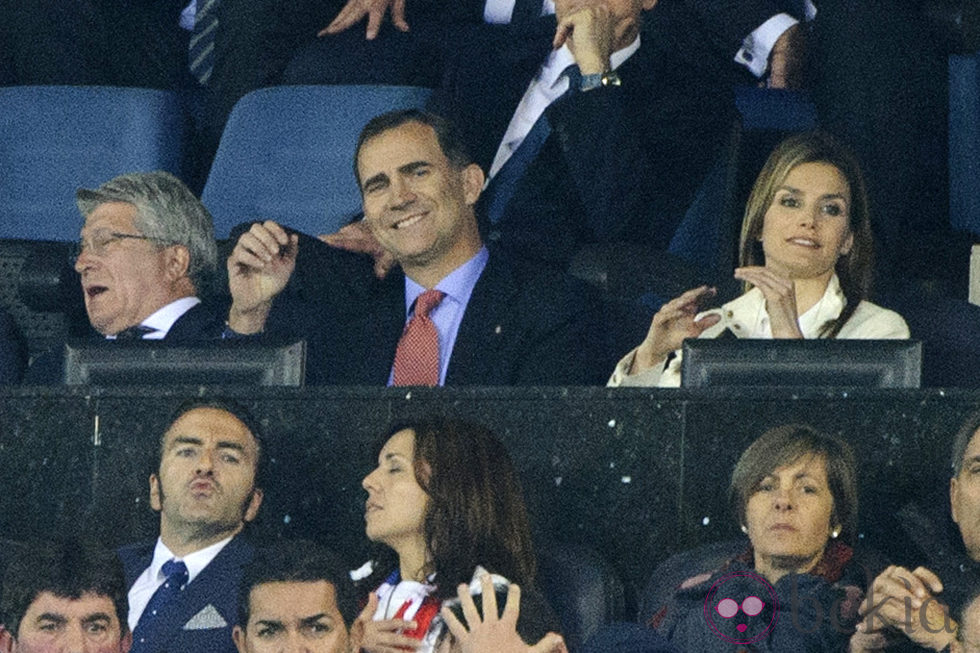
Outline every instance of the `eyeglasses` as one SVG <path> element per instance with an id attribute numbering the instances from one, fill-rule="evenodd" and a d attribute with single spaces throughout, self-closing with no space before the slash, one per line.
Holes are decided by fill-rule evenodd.
<path id="1" fill-rule="evenodd" d="M 110 244 L 124 239 L 145 240 L 164 245 L 173 245 L 178 243 L 164 239 L 137 234 L 130 234 L 100 230 L 96 230 L 87 238 L 82 238 L 73 243 L 69 258 L 69 262 L 74 265 L 83 252 L 87 251 L 96 256 L 105 256 Z"/>

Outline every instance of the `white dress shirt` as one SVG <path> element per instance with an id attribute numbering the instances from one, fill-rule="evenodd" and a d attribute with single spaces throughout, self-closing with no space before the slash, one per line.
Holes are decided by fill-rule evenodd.
<path id="1" fill-rule="evenodd" d="M 501 168 L 521 144 L 535 123 L 549 105 L 569 89 L 569 81 L 567 75 L 562 74 L 568 66 L 575 64 L 574 56 L 566 44 L 560 48 L 551 52 L 523 96 L 501 141 L 488 175 L 488 182 Z M 616 69 L 640 48 L 640 37 L 638 36 L 631 44 L 613 53 L 609 58 L 612 69 Z"/>
<path id="2" fill-rule="evenodd" d="M 734 58 L 735 62 L 744 66 L 757 77 L 762 77 L 767 72 L 769 56 L 774 45 L 781 35 L 788 29 L 800 21 L 785 13 L 780 13 L 770 18 L 744 39 L 742 46 L 737 52 Z M 816 17 L 817 9 L 812 0 L 806 0 L 806 20 L 811 21 Z"/>
<path id="3" fill-rule="evenodd" d="M 157 310 L 141 322 L 140 326 L 152 328 L 157 330 L 146 334 L 141 339 L 148 340 L 163 340 L 176 321 L 192 308 L 202 301 L 196 297 L 183 297 Z M 116 335 L 109 335 L 106 339 L 115 339 Z"/>
<path id="4" fill-rule="evenodd" d="M 162 565 L 172 559 L 182 560 L 187 565 L 189 585 L 231 540 L 233 535 L 223 540 L 200 550 L 194 552 L 182 558 L 176 557 L 158 537 L 150 566 L 138 577 L 128 592 L 128 601 L 129 605 L 128 622 L 131 633 L 135 628 L 139 619 L 153 595 L 166 579 L 162 573 Z"/>
<path id="5" fill-rule="evenodd" d="M 484 11 L 484 22 L 491 24 L 510 24 L 516 3 L 516 0 L 486 0 Z M 553 0 L 542 0 L 542 10 L 540 16 L 555 14 L 555 6 Z"/>

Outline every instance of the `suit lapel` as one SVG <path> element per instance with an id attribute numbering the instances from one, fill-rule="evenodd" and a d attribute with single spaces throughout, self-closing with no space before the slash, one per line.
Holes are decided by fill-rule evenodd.
<path id="1" fill-rule="evenodd" d="M 464 385 L 468 384 L 497 385 L 506 383 L 509 371 L 500 368 L 505 358 L 498 353 L 519 334 L 518 325 L 514 323 L 510 310 L 517 302 L 518 288 L 507 268 L 492 251 L 487 264 L 475 286 L 460 325 L 446 377 L 446 385 Z"/>

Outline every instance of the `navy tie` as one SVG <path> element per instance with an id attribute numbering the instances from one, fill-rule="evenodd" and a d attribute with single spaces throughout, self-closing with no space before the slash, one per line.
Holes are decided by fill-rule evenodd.
<path id="1" fill-rule="evenodd" d="M 492 224 L 496 224 L 502 217 L 506 208 L 530 164 L 534 161 L 551 132 L 551 127 L 544 111 L 534 124 L 519 146 L 491 180 L 486 190 L 487 216 Z M 581 83 L 581 74 L 578 66 L 574 64 L 567 67 L 562 73 L 569 78 L 569 93 L 577 92 Z"/>
<path id="2" fill-rule="evenodd" d="M 162 570 L 166 580 L 151 597 L 136 626 L 133 633 L 133 643 L 130 653 L 145 653 L 151 650 L 150 645 L 158 636 L 156 632 L 163 620 L 161 616 L 178 595 L 182 592 L 188 581 L 188 570 L 183 561 L 171 560 L 163 563 Z"/>
<path id="3" fill-rule="evenodd" d="M 196 0 L 195 23 L 189 46 L 189 67 L 192 74 L 203 86 L 208 84 L 214 65 L 214 44 L 218 21 L 217 10 L 219 0 Z"/>
<path id="4" fill-rule="evenodd" d="M 520 25 L 529 23 L 542 16 L 542 12 L 543 4 L 542 0 L 516 0 L 510 22 L 514 25 Z"/>
<path id="5" fill-rule="evenodd" d="M 116 340 L 140 340 L 147 334 L 156 332 L 158 329 L 151 327 L 140 325 L 135 325 L 125 329 L 116 334 Z"/>

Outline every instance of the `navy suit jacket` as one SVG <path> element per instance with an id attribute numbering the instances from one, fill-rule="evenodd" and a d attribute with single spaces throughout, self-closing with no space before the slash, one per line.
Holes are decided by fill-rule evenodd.
<path id="1" fill-rule="evenodd" d="M 224 330 L 227 307 L 221 302 L 202 301 L 184 313 L 171 327 L 164 339 L 167 342 L 190 342 L 220 339 Z M 57 385 L 62 383 L 64 378 L 64 348 L 40 355 L 32 362 L 24 378 L 24 383 L 31 385 Z M 115 344 L 93 330 L 91 336 L 94 342 L 102 341 L 108 346 Z"/>
<path id="2" fill-rule="evenodd" d="M 176 603 L 161 617 L 165 622 L 158 640 L 150 643 L 152 653 L 237 653 L 230 633 L 237 620 L 239 588 L 244 567 L 254 556 L 254 548 L 243 535 L 238 535 L 231 540 L 192 582 L 188 584 Z M 156 541 L 122 547 L 118 552 L 123 564 L 127 587 L 131 587 L 136 580 L 151 563 Z M 224 626 L 204 628 L 195 627 L 193 618 L 203 611 L 213 617 L 215 610 L 224 622 Z"/>
<path id="3" fill-rule="evenodd" d="M 693 196 L 731 130 L 735 116 L 731 88 L 680 61 L 672 48 L 662 46 L 656 37 L 644 31 L 639 50 L 617 69 L 623 86 L 570 92 L 552 103 L 545 112 L 553 131 L 525 172 L 497 224 L 483 223 L 488 239 L 523 258 L 541 260 L 562 266 L 583 243 L 626 240 L 665 249 Z M 450 62 L 442 85 L 433 98 L 433 107 L 460 126 L 477 162 L 487 171 L 521 98 L 547 56 L 555 26 L 554 17 L 544 17 L 530 28 L 481 26 L 473 29 L 467 54 Z M 493 179 L 484 200 L 493 189 Z"/>
<path id="4" fill-rule="evenodd" d="M 594 301 L 587 287 L 557 273 L 514 263 L 491 247 L 489 260 L 471 295 L 455 341 L 445 385 L 556 385 L 603 384 L 608 374 L 610 356 L 600 337 Z M 288 287 L 276 300 L 264 331 L 274 337 L 304 337 L 308 340 L 307 384 L 386 385 L 405 322 L 404 276 L 400 269 L 393 270 L 382 282 L 373 277 L 370 258 L 333 249 L 312 238 L 302 236 L 298 264 Z"/>

